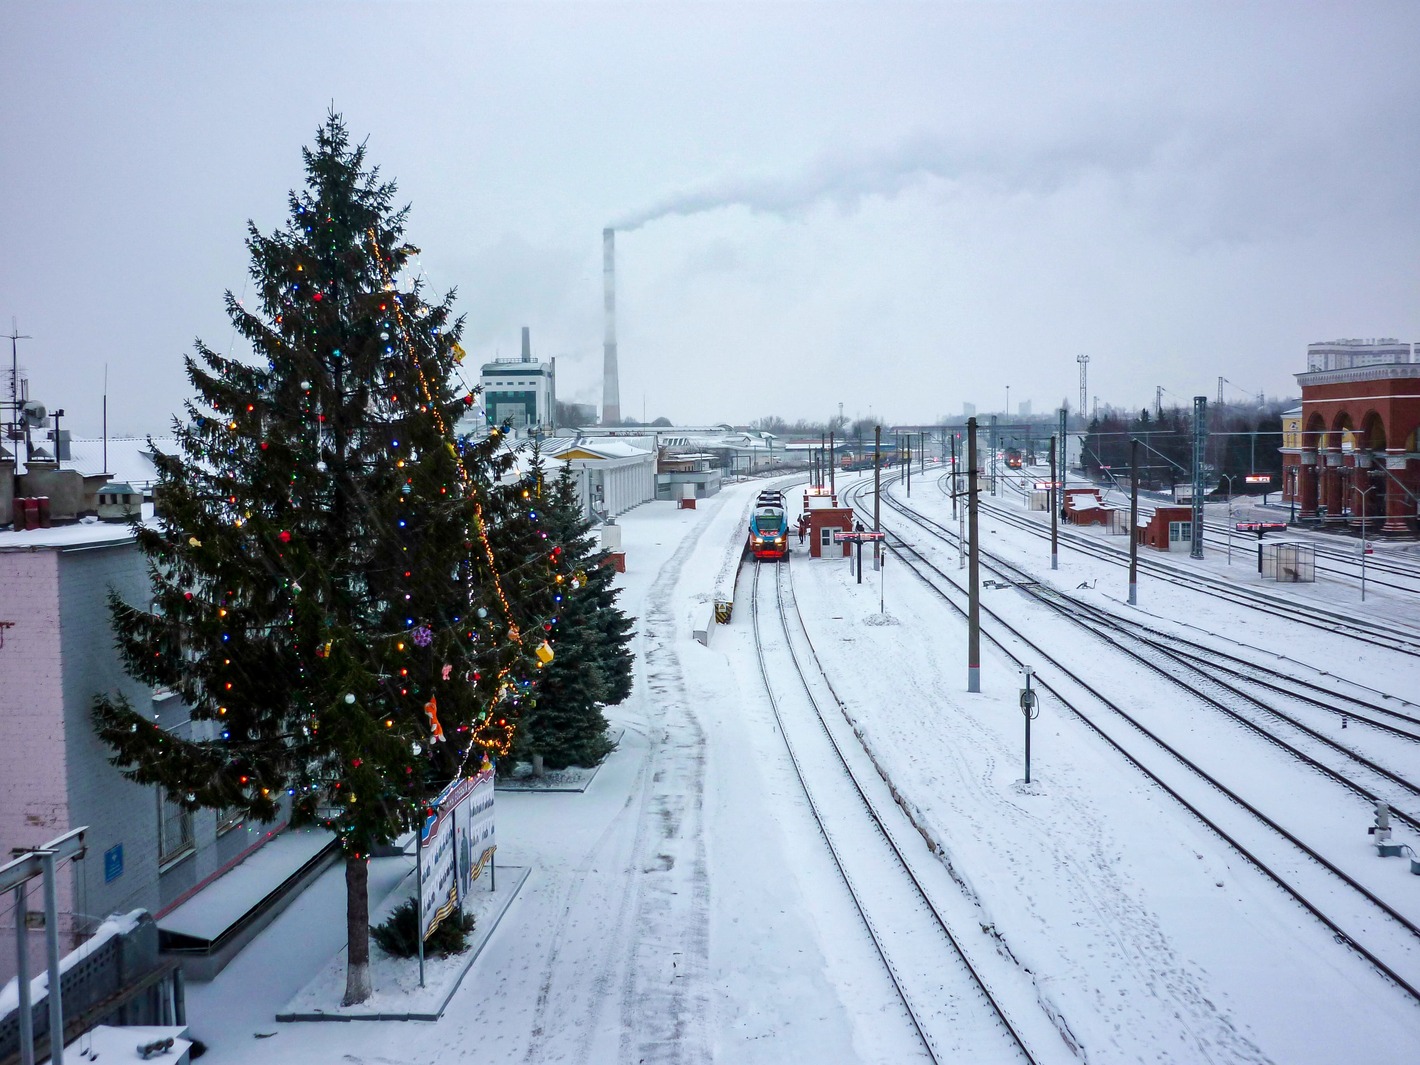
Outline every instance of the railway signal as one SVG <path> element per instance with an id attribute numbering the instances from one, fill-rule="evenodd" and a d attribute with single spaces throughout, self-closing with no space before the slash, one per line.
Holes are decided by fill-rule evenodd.
<path id="1" fill-rule="evenodd" d="M 1025 783 L 1030 784 L 1030 724 L 1032 720 L 1039 716 L 1038 696 L 1031 688 L 1031 680 L 1034 670 L 1029 666 L 1023 666 L 1022 671 L 1025 678 L 1025 686 L 1020 693 L 1019 701 L 1025 722 Z"/>
<path id="2" fill-rule="evenodd" d="M 1392 831 L 1390 822 L 1391 814 L 1389 806 L 1384 800 L 1376 800 L 1374 808 L 1374 825 L 1369 829 L 1369 833 L 1374 836 L 1375 843 L 1379 845 L 1386 842 L 1390 839 Z"/>
<path id="3" fill-rule="evenodd" d="M 833 542 L 843 544 L 857 544 L 856 566 L 857 583 L 862 584 L 862 543 L 871 542 L 878 546 L 885 538 L 885 533 L 878 531 L 868 531 L 859 529 L 848 531 L 834 531 L 833 536 Z"/>

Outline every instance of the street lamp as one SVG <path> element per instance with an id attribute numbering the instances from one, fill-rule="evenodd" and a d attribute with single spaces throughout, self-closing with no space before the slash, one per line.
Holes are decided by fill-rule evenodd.
<path id="1" fill-rule="evenodd" d="M 1361 564 L 1360 569 L 1361 601 L 1365 602 L 1366 566 L 1367 544 L 1367 496 L 1379 487 L 1373 484 L 1360 492 L 1361 498 Z"/>
<path id="2" fill-rule="evenodd" d="M 1228 536 L 1227 559 L 1229 566 L 1231 563 L 1231 545 L 1234 526 L 1231 497 L 1232 493 L 1232 486 L 1235 475 L 1221 475 L 1220 479 L 1228 482 L 1227 499 L 1228 521 Z"/>

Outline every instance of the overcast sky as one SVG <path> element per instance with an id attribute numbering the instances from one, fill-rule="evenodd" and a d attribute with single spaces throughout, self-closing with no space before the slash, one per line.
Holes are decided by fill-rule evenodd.
<path id="1" fill-rule="evenodd" d="M 985 413 L 1029 400 L 1037 411 L 1078 401 L 1078 353 L 1089 354 L 1089 394 L 1131 408 L 1215 394 L 1293 396 L 1308 342 L 1344 337 L 1420 337 L 1420 3 L 540 4 L 282 3 L 7 3 L 0 11 L 0 325 L 17 319 L 32 398 L 67 410 L 75 434 L 97 433 L 106 365 L 111 433 L 162 431 L 190 390 L 180 363 L 195 337 L 235 352 L 221 294 L 246 288 L 245 222 L 269 231 L 283 223 L 286 191 L 302 181 L 301 158 L 331 102 L 412 208 L 409 232 L 435 290 L 457 287 L 471 363 L 518 352 L 520 326 L 531 326 L 535 356 L 558 358 L 560 398 L 601 404 L 601 228 L 616 223 L 622 412 L 688 423 L 874 415 L 893 422 L 932 422 L 972 401 Z"/>

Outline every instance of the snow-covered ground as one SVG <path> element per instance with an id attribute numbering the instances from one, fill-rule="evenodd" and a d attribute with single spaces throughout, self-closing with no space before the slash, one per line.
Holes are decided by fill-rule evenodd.
<path id="1" fill-rule="evenodd" d="M 704 647 L 692 640 L 716 595 L 728 593 L 756 483 L 734 485 L 690 511 L 651 503 L 620 518 L 628 563 L 621 604 L 638 618 L 636 692 L 610 713 L 622 742 L 584 793 L 498 793 L 499 862 L 533 871 L 439 1023 L 275 1023 L 276 1012 L 343 946 L 343 876 L 332 868 L 210 985 L 189 985 L 189 1023 L 214 1063 L 659 1062 L 892 1062 L 926 1060 L 807 810 L 757 672 L 746 581 L 736 590 L 734 619 Z M 967 694 L 965 625 L 896 558 L 858 584 L 843 561 L 810 561 L 797 543 L 788 570 L 812 640 L 853 721 L 939 853 L 920 853 L 951 873 L 967 949 L 1014 973 L 999 989 L 1014 1010 L 1039 1010 L 1071 1038 L 1032 1043 L 1039 1062 L 1410 1062 L 1420 1044 L 1420 1008 L 1048 695 L 1033 729 L 1031 784 L 1024 784 L 1017 665 L 984 642 L 980 694 Z M 1378 858 L 1365 833 L 1370 811 L 1201 708 L 1181 711 L 1170 684 L 1117 662 L 1098 641 L 1047 621 L 1011 588 L 982 597 L 1046 641 L 1052 657 L 1092 672 L 1113 698 L 1219 756 L 1219 771 L 1313 823 L 1303 828 L 1410 919 L 1420 918 L 1420 883 L 1403 860 Z M 1048 544 L 985 514 L 981 540 L 1068 594 L 1286 661 L 1398 696 L 1414 691 L 1413 661 L 1143 577 L 1138 609 L 1127 608 L 1124 571 L 1062 545 L 1060 570 L 1050 571 Z M 1363 612 L 1420 624 L 1414 598 L 1373 590 Z M 1286 589 L 1331 609 L 1360 600 L 1354 581 Z M 1395 929 L 1387 960 L 1413 983 L 1420 982 L 1420 946 Z M 1253 571 L 1211 549 L 1203 563 L 1175 557 L 1177 564 L 1260 585 Z M 914 482 L 911 504 L 944 520 L 951 510 L 930 476 Z M 377 859 L 371 890 L 400 881 L 404 859 Z M 1403 740 L 1392 743 L 1399 769 L 1416 756 Z M 956 549 L 936 548 L 942 568 L 954 572 Z M 1035 661 L 1042 682 L 1052 680 L 1049 662 Z"/>

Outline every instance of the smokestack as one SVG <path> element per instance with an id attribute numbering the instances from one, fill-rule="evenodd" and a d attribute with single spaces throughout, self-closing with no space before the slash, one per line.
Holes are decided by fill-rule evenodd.
<path id="1" fill-rule="evenodd" d="M 602 425 L 615 425 L 620 423 L 619 390 L 615 328 L 614 230 L 606 227 L 603 232 L 604 254 L 604 306 L 605 324 L 603 402 Z"/>
<path id="2" fill-rule="evenodd" d="M 532 361 L 530 343 L 530 328 L 524 325 L 522 332 L 521 361 L 526 363 Z"/>

